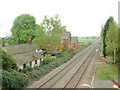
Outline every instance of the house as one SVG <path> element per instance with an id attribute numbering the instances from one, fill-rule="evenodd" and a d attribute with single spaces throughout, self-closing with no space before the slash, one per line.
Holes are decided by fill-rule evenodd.
<path id="1" fill-rule="evenodd" d="M 69 32 L 64 32 L 62 36 L 62 38 L 61 47 L 66 48 L 70 48 L 71 42 L 71 33 Z"/>
<path id="2" fill-rule="evenodd" d="M 78 45 L 78 37 L 71 37 L 71 48 L 76 48 Z"/>
<path id="3" fill-rule="evenodd" d="M 17 63 L 18 69 L 22 69 L 27 67 L 28 66 L 32 67 L 39 66 L 41 61 L 43 61 L 43 51 L 41 50 L 40 49 L 38 45 L 34 43 L 29 43 L 25 44 L 13 45 L 8 45 L 4 46 L 5 49 L 8 54 L 12 56 L 15 60 L 16 65 Z"/>

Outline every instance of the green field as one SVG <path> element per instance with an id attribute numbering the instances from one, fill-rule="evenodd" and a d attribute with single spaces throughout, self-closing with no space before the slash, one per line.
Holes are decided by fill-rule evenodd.
<path id="1" fill-rule="evenodd" d="M 90 43 L 96 40 L 94 39 L 78 39 L 78 42 L 84 42 L 85 44 Z"/>
<path id="2" fill-rule="evenodd" d="M 118 79 L 118 68 L 117 68 L 117 65 L 113 65 L 113 64 L 102 64 L 98 66 L 98 68 L 96 72 L 96 77 L 98 77 L 96 79 L 99 79 L 99 80 L 110 80 L 113 79 L 113 80 L 117 80 Z M 108 78 L 109 76 L 110 78 Z M 111 78 L 111 79 L 110 79 Z"/>
<path id="3" fill-rule="evenodd" d="M 93 39 L 78 39 L 78 42 L 82 42 L 93 41 Z"/>

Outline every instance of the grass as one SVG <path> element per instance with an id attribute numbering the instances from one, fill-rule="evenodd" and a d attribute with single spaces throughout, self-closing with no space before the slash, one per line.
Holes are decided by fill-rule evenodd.
<path id="1" fill-rule="evenodd" d="M 114 64 L 101 64 L 98 67 L 97 71 L 96 71 L 96 75 L 98 80 L 111 80 L 111 79 L 116 80 L 118 79 L 118 68 L 117 68 L 117 65 L 114 65 Z M 108 77 L 110 77 L 109 79 Z M 107 77 L 107 76 L 109 76 Z M 110 79 L 110 78 L 112 78 Z"/>
<path id="2" fill-rule="evenodd" d="M 78 42 L 85 42 L 89 41 L 89 39 L 78 39 Z"/>
<path id="3" fill-rule="evenodd" d="M 86 43 L 93 42 L 95 40 L 93 39 L 78 39 L 78 42 L 82 42 Z"/>

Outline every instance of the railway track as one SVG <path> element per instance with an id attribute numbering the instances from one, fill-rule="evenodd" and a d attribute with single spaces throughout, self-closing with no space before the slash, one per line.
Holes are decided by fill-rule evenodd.
<path id="1" fill-rule="evenodd" d="M 73 75 L 70 81 L 69 79 L 69 81 L 65 86 L 64 88 L 76 88 L 78 84 L 79 83 L 80 83 L 81 78 L 84 76 L 85 72 L 89 65 L 93 57 L 96 56 L 96 52 L 94 51 L 93 51 L 84 62 L 82 65 L 77 71 L 74 75 L 74 77 Z"/>
<path id="2" fill-rule="evenodd" d="M 95 54 L 87 67 L 84 73 L 84 74 L 80 79 L 80 80 L 77 85 L 76 88 L 94 88 L 93 83 L 94 83 L 94 79 L 96 70 L 97 64 L 96 64 L 100 57 L 101 50 L 100 52 L 100 50 L 96 53 Z"/>
<path id="3" fill-rule="evenodd" d="M 92 58 L 96 56 L 96 50 L 98 47 L 99 41 L 96 41 L 96 43 L 94 43 L 90 46 L 85 49 L 73 57 L 71 60 L 57 68 L 57 69 L 54 70 L 50 73 L 41 79 L 37 84 L 37 87 L 36 85 L 30 86 L 33 88 L 37 88 L 37 90 L 39 90 L 41 88 L 62 88 L 60 89 L 69 88 L 76 88 L 78 83 L 80 82 L 80 80 L 84 74 L 86 70 L 89 65 L 90 61 L 91 63 Z"/>

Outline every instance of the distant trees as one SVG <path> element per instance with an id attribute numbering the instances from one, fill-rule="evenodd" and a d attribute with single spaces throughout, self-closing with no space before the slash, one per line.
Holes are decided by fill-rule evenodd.
<path id="1" fill-rule="evenodd" d="M 81 39 L 99 39 L 101 37 L 97 36 L 90 36 L 86 37 L 78 37 Z"/>
<path id="2" fill-rule="evenodd" d="M 113 56 L 114 64 L 116 62 L 115 59 L 116 61 L 116 56 L 118 52 L 118 26 L 116 22 L 115 22 L 113 17 L 109 17 L 109 18 L 105 24 L 102 28 L 101 33 L 102 47 L 102 51 L 104 52 L 102 52 L 104 57 L 109 56 Z"/>
<path id="3" fill-rule="evenodd" d="M 32 41 L 37 43 L 43 48 L 48 48 L 49 50 L 49 45 L 51 49 L 55 49 L 59 44 L 61 40 L 61 36 L 63 33 L 64 31 L 65 33 L 65 26 L 62 26 L 60 19 L 58 15 L 53 16 L 55 17 L 48 18 L 46 15 L 39 26 L 38 24 L 38 27 L 36 31 L 36 35 L 35 33 L 36 36 L 34 40 Z"/>
<path id="4" fill-rule="evenodd" d="M 15 19 L 11 30 L 12 34 L 12 35 L 8 43 L 11 44 L 18 44 L 27 43 L 28 41 L 28 37 L 29 35 L 32 36 L 32 40 L 35 36 L 36 25 L 36 21 L 34 17 L 28 14 L 23 14 L 19 16 Z"/>

